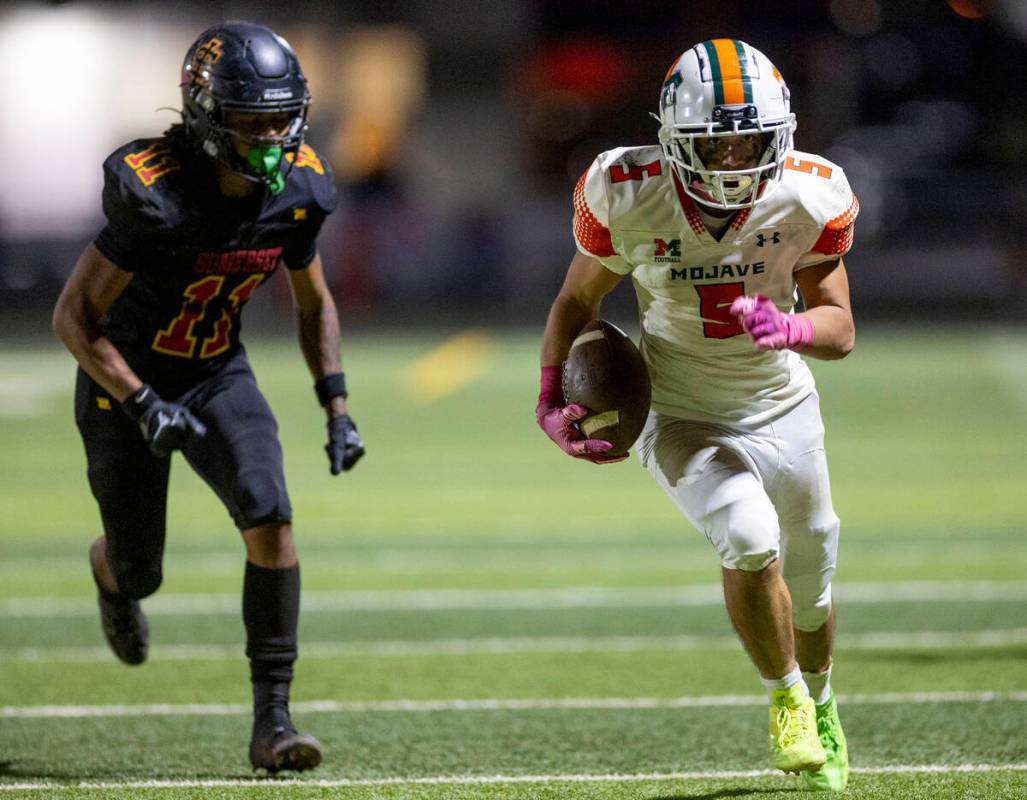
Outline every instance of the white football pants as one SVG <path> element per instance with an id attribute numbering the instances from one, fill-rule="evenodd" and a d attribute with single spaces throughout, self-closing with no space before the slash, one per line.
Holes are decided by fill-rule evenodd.
<path id="1" fill-rule="evenodd" d="M 776 558 L 791 595 L 794 628 L 814 632 L 826 622 L 831 606 L 831 581 L 836 567 L 839 521 L 832 507 L 818 396 L 814 392 L 795 408 L 764 426 L 751 430 L 681 419 L 652 411 L 636 445 L 642 463 L 687 519 L 713 543 L 725 568 L 759 572 Z"/>

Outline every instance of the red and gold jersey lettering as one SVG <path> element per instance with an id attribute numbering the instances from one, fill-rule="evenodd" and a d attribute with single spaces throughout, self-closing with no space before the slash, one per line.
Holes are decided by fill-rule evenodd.
<path id="1" fill-rule="evenodd" d="M 829 167 L 823 164 L 817 162 L 806 160 L 799 160 L 789 155 L 785 160 L 784 168 L 791 170 L 815 175 L 827 179 L 831 177 L 833 170 Z"/>
<path id="2" fill-rule="evenodd" d="M 827 255 L 844 255 L 851 247 L 854 235 L 854 224 L 859 212 L 859 201 L 853 193 L 851 204 L 847 211 L 827 222 L 820 236 L 811 251 Z"/>
<path id="3" fill-rule="evenodd" d="M 589 207 L 585 198 L 584 190 L 587 174 L 587 170 L 580 178 L 574 191 L 573 198 L 574 214 L 573 223 L 575 236 L 580 245 L 591 254 L 598 257 L 607 257 L 615 255 L 615 251 L 609 229 L 601 224 Z"/>
<path id="4" fill-rule="evenodd" d="M 145 186 L 151 186 L 156 179 L 170 172 L 180 169 L 181 166 L 178 161 L 168 154 L 171 150 L 166 143 L 158 142 L 139 152 L 126 155 L 123 159 Z"/>
<path id="5" fill-rule="evenodd" d="M 192 357 L 195 351 L 197 339 L 193 334 L 194 326 L 203 319 L 207 306 L 220 292 L 224 285 L 225 276 L 208 276 L 185 287 L 183 309 L 164 330 L 158 331 L 151 348 L 165 354 L 188 358 Z M 212 334 L 204 339 L 199 354 L 199 358 L 210 358 L 226 351 L 231 344 L 230 333 L 233 322 L 256 288 L 267 276 L 266 272 L 249 276 L 229 293 L 219 318 L 215 321 Z"/>
<path id="6" fill-rule="evenodd" d="M 290 153 L 286 153 L 286 159 L 294 164 L 296 168 L 307 167 L 312 169 L 317 173 L 321 175 L 325 174 L 324 168 L 318 157 L 311 147 L 306 144 L 302 144 L 296 154 Z"/>
<path id="7" fill-rule="evenodd" d="M 248 300 L 256 288 L 265 278 L 266 274 L 256 274 L 249 277 L 229 294 L 227 301 L 227 307 L 222 310 L 220 318 L 215 322 L 213 334 L 204 340 L 200 353 L 200 358 L 209 358 L 217 355 L 227 350 L 230 345 L 230 332 L 233 321 L 238 315 L 242 307 Z"/>
<path id="8" fill-rule="evenodd" d="M 224 276 L 209 276 L 193 283 L 186 287 L 183 293 L 184 301 L 181 312 L 171 321 L 167 327 L 157 333 L 151 346 L 153 350 L 166 354 L 190 359 L 195 349 L 196 339 L 192 334 L 194 326 L 202 319 L 207 305 L 219 292 L 225 280 Z"/>

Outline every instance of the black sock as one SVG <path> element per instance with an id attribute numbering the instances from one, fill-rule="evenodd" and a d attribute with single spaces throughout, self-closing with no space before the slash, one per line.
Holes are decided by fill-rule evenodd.
<path id="1" fill-rule="evenodd" d="M 297 656 L 297 630 L 300 594 L 299 565 L 283 569 L 271 569 L 258 566 L 247 561 L 243 589 L 243 619 L 247 634 L 246 654 L 250 661 L 255 713 L 259 714 L 270 706 L 287 706 L 294 662 Z"/>

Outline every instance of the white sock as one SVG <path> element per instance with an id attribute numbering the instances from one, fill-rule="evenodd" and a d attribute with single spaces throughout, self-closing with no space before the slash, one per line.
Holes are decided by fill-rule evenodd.
<path id="1" fill-rule="evenodd" d="M 830 677 L 833 666 L 829 665 L 825 671 L 817 673 L 809 672 L 802 672 L 801 674 L 809 690 L 810 695 L 816 704 L 822 704 L 827 702 L 831 695 Z"/>
<path id="2" fill-rule="evenodd" d="M 801 686 L 802 694 L 809 695 L 809 691 L 803 679 L 803 675 L 797 665 L 794 669 L 782 677 L 774 679 L 760 677 L 761 682 L 771 695 L 774 690 L 786 690 L 797 684 Z"/>

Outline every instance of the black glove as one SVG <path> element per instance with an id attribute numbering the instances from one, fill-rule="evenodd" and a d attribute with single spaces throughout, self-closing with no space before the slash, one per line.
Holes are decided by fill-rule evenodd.
<path id="1" fill-rule="evenodd" d="M 207 427 L 201 422 L 184 406 L 164 401 L 149 385 L 145 384 L 122 403 L 122 408 L 129 417 L 137 423 L 152 453 L 159 457 L 169 457 L 174 450 L 180 449 L 190 436 L 205 436 Z"/>
<path id="2" fill-rule="evenodd" d="M 330 463 L 331 474 L 336 475 L 343 471 L 349 471 L 365 453 L 365 448 L 354 423 L 348 414 L 341 414 L 330 419 L 327 424 L 328 434 L 328 442 L 325 447 Z"/>

